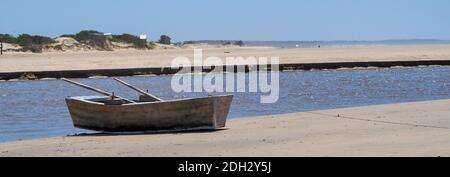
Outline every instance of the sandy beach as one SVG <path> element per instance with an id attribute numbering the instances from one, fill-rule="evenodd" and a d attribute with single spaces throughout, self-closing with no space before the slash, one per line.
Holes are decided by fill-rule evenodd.
<path id="1" fill-rule="evenodd" d="M 373 61 L 400 61 L 423 60 L 446 60 L 450 59 L 450 45 L 368 45 L 366 46 L 341 46 L 320 48 L 297 48 L 287 49 L 264 47 L 239 47 L 205 48 L 203 51 L 203 59 L 209 56 L 216 56 L 222 58 L 239 56 L 244 57 L 252 56 L 259 57 L 280 57 L 280 63 L 313 63 L 336 62 Z M 133 49 L 112 51 L 112 52 L 93 51 L 85 52 L 50 52 L 39 54 L 16 52 L 10 52 L 6 53 L 0 57 L 0 73 L 25 71 L 49 71 L 72 70 L 107 69 L 135 68 L 152 67 L 170 67 L 171 60 L 178 56 L 185 56 L 193 59 L 193 48 L 179 49 L 137 50 Z"/>
<path id="2" fill-rule="evenodd" d="M 71 136 L 15 142 L 0 143 L 0 156 L 450 156 L 450 142 L 448 138 L 450 134 L 450 100 L 437 100 L 433 101 L 418 102 L 339 109 L 265 116 L 229 121 L 226 130 L 211 132 L 200 132 L 110 136 L 92 135 L 84 136 Z"/>

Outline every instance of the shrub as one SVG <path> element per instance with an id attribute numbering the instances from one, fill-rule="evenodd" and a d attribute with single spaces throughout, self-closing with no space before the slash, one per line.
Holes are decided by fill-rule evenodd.
<path id="1" fill-rule="evenodd" d="M 52 38 L 36 35 L 22 34 L 17 37 L 17 44 L 18 44 L 23 47 L 23 51 L 30 51 L 34 53 L 41 53 L 44 45 L 50 44 L 55 42 Z"/>
<path id="2" fill-rule="evenodd" d="M 75 35 L 71 34 L 64 34 L 59 37 L 67 37 L 74 38 L 75 40 Z"/>
<path id="3" fill-rule="evenodd" d="M 159 40 L 158 43 L 163 44 L 170 45 L 171 43 L 171 38 L 169 36 L 165 35 L 161 35 Z"/>
<path id="4" fill-rule="evenodd" d="M 14 36 L 7 34 L 0 34 L 0 40 L 5 43 L 16 44 L 17 44 L 17 38 L 14 37 Z"/>
<path id="5" fill-rule="evenodd" d="M 80 42 L 83 42 L 91 40 L 97 36 L 103 36 L 103 33 L 97 32 L 99 31 L 91 30 L 84 30 L 74 35 L 74 37 L 75 39 Z"/>
<path id="6" fill-rule="evenodd" d="M 17 43 L 21 46 L 39 45 L 44 45 L 54 43 L 55 41 L 51 38 L 43 36 L 35 35 L 34 36 L 27 34 L 21 34 L 17 39 Z"/>
<path id="7" fill-rule="evenodd" d="M 93 30 L 83 30 L 85 31 L 80 31 L 80 32 L 74 35 L 74 37 L 77 41 L 88 45 L 101 50 L 112 50 L 111 41 L 107 37 L 103 35 L 103 33 Z"/>
<path id="8" fill-rule="evenodd" d="M 0 34 L 0 39 L 4 42 L 6 43 L 17 44 L 21 46 L 23 51 L 30 51 L 34 53 L 41 53 L 44 45 L 50 44 L 55 42 L 52 38 L 43 36 L 36 35 L 22 34 L 17 37 L 17 38 L 11 35 L 7 34 Z"/>
<path id="9" fill-rule="evenodd" d="M 156 46 L 157 45 L 153 42 L 148 42 L 146 45 L 148 49 L 154 49 Z"/>
<path id="10" fill-rule="evenodd" d="M 130 43 L 134 45 L 134 47 L 139 48 L 148 48 L 146 40 L 142 39 L 139 38 L 139 37 L 129 34 L 123 34 L 121 35 L 113 35 L 111 40 L 115 42 L 119 42 Z"/>

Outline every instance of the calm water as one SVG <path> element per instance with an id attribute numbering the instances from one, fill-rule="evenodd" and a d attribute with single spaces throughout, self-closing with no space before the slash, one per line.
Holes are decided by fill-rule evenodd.
<path id="1" fill-rule="evenodd" d="M 266 46 L 284 48 L 316 48 L 320 45 L 322 47 L 338 46 L 357 45 L 411 45 L 434 44 L 450 44 L 450 40 L 425 40 L 427 39 L 421 40 L 417 40 L 411 39 L 413 40 L 392 40 L 370 41 L 244 41 L 245 45 L 250 46 Z"/>
<path id="2" fill-rule="evenodd" d="M 260 93 L 235 93 L 229 118 L 234 119 L 243 117 L 305 111 L 379 104 L 441 99 L 450 98 L 450 67 L 420 67 L 416 68 L 400 68 L 378 69 L 312 71 L 280 72 L 280 100 L 274 104 L 260 104 Z M 56 136 L 78 133 L 85 133 L 89 131 L 74 128 L 64 101 L 66 96 L 89 95 L 96 95 L 91 92 L 58 80 L 11 82 L 0 82 L 0 141 L 7 141 Z M 171 76 L 136 76 L 134 77 L 123 77 L 124 80 L 143 88 L 164 99 L 174 99 L 187 97 L 206 96 L 208 93 L 174 93 L 170 88 Z M 77 79 L 77 81 L 119 94 L 133 99 L 137 96 L 134 92 L 110 79 Z M 200 74 L 194 77 L 202 77 Z"/>

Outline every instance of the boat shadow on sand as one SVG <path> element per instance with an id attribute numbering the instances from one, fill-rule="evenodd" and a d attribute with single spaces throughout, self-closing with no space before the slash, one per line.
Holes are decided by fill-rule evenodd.
<path id="1" fill-rule="evenodd" d="M 209 133 L 218 132 L 226 130 L 228 130 L 228 128 L 221 128 L 217 129 L 211 129 L 183 130 L 166 130 L 152 131 L 132 132 L 103 132 L 83 133 L 79 133 L 66 135 L 66 137 L 76 137 L 95 136 L 118 136 L 137 135 L 154 135 L 173 134 L 183 134 L 202 133 Z"/>

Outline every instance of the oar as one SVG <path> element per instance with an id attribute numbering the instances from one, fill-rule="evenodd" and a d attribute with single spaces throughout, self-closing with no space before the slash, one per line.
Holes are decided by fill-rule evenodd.
<path id="1" fill-rule="evenodd" d="M 144 91 L 141 89 L 136 87 L 117 78 L 112 77 L 114 78 L 113 79 L 126 86 L 140 93 L 145 95 L 158 101 L 162 101 L 163 100 L 149 93 Z"/>
<path id="2" fill-rule="evenodd" d="M 101 94 L 112 97 L 113 98 L 117 98 L 122 99 L 129 102 L 134 103 L 136 102 L 133 101 L 128 99 L 112 94 L 109 93 L 105 91 L 92 87 L 91 87 L 87 85 L 70 80 L 65 78 L 61 78 L 61 80 L 65 81 L 70 83 L 84 88 Z"/>

